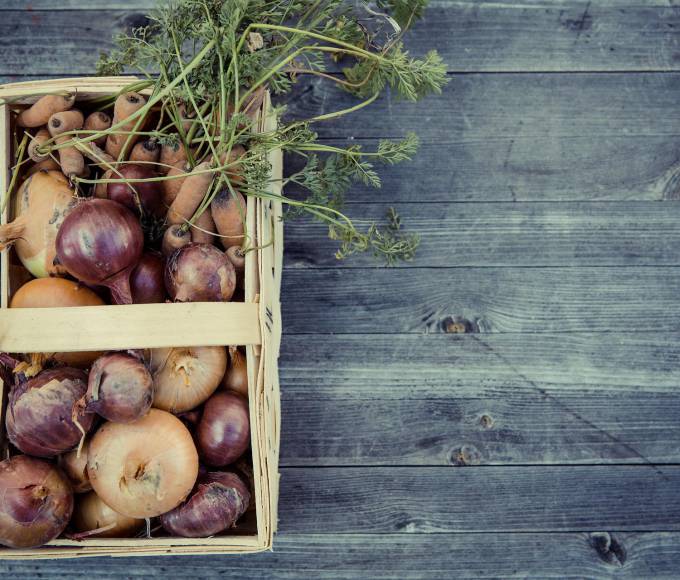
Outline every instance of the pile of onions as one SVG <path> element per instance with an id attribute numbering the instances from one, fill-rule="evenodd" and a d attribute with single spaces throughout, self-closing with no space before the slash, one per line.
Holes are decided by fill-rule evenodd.
<path id="1" fill-rule="evenodd" d="M 9 405 L 6 420 L 6 427 L 10 442 L 23 452 L 38 457 L 51 457 L 73 449 L 92 425 L 94 415 L 77 412 L 76 402 L 84 396 L 87 389 L 87 376 L 82 370 L 66 367 L 43 371 L 28 381 L 14 386 L 9 395 Z"/>
<path id="2" fill-rule="evenodd" d="M 153 376 L 155 392 L 153 406 L 174 413 L 181 413 L 191 410 L 205 401 L 213 394 L 222 381 L 227 365 L 226 347 L 212 346 L 206 347 L 162 348 L 149 350 L 149 365 Z"/>
<path id="3" fill-rule="evenodd" d="M 39 546 L 52 540 L 62 533 L 69 521 L 73 510 L 73 492 L 68 481 L 58 468 L 46 461 L 21 455 L 0 462 L 0 543 L 11 548 L 30 548 Z"/>
<path id="4" fill-rule="evenodd" d="M 58 464 L 70 482 L 75 493 L 85 493 L 92 489 L 87 472 L 87 457 L 89 445 L 89 439 L 85 439 L 79 450 L 73 450 L 58 457 Z"/>
<path id="5" fill-rule="evenodd" d="M 60 262 L 72 276 L 86 283 L 105 286 L 111 290 L 113 300 L 119 304 L 131 304 L 132 300 L 129 280 L 130 274 L 142 256 L 144 237 L 139 221 L 131 211 L 119 203 L 104 199 L 93 199 L 82 202 L 71 210 L 59 229 L 56 240 L 57 256 Z"/>
<path id="6" fill-rule="evenodd" d="M 120 514 L 107 505 L 96 493 L 91 492 L 77 498 L 72 521 L 73 526 L 78 533 L 74 537 L 78 538 L 91 537 L 109 538 L 114 537 L 128 537 L 133 536 L 142 529 L 145 523 L 145 519 L 134 518 Z"/>
<path id="7" fill-rule="evenodd" d="M 142 256 L 139 262 L 132 272 L 130 278 L 131 291 L 133 303 L 137 304 L 160 303 L 165 302 L 166 296 L 164 281 L 165 264 L 165 260 L 162 254 L 152 251 L 145 251 Z"/>
<path id="8" fill-rule="evenodd" d="M 205 403 L 202 415 L 196 431 L 196 436 L 201 457 L 206 464 L 219 467 L 228 465 L 236 461 L 248 448 L 250 441 L 250 430 L 248 406 L 247 402 L 241 397 L 232 393 L 220 391 L 216 393 Z"/>
<path id="9" fill-rule="evenodd" d="M 84 398 L 85 409 L 91 412 L 95 412 L 107 420 L 122 423 L 129 423 L 135 421 L 146 414 L 151 407 L 153 400 L 153 379 L 145 364 L 137 357 L 131 354 L 123 352 L 114 352 L 105 355 L 97 359 L 90 370 L 87 393 Z"/>
<path id="10" fill-rule="evenodd" d="M 248 380 L 246 358 L 244 354 L 235 346 L 229 346 L 229 354 L 230 364 L 223 378 L 222 385 L 225 389 L 239 394 L 246 397 L 248 396 Z"/>
<path id="11" fill-rule="evenodd" d="M 169 512 L 161 516 L 161 522 L 165 530 L 174 535 L 185 537 L 204 537 L 211 536 L 234 526 L 236 522 L 246 511 L 250 502 L 250 494 L 246 485 L 236 474 L 229 472 L 209 472 L 200 475 L 194 492 L 185 502 Z"/>
<path id="12" fill-rule="evenodd" d="M 156 409 L 151 409 L 148 414 L 135 422 L 127 424 L 107 422 L 93 435 L 88 454 L 88 474 L 93 489 L 102 500 L 118 513 L 133 518 L 148 518 L 158 516 L 171 510 L 187 497 L 195 484 L 198 474 L 198 456 L 190 433 L 181 421 L 169 413 Z"/>
<path id="13" fill-rule="evenodd" d="M 129 163 L 117 168 L 108 178 L 115 181 L 107 184 L 107 194 L 109 199 L 118 202 L 139 214 L 141 205 L 142 213 L 159 218 L 163 217 L 164 209 L 161 182 L 148 181 L 144 182 L 134 181 L 135 180 L 156 178 L 156 173 L 147 165 Z"/>
<path id="14" fill-rule="evenodd" d="M 229 301 L 233 295 L 236 283 L 236 276 L 234 267 L 226 255 L 214 246 L 207 244 L 191 243 L 175 251 L 170 257 L 166 266 L 165 279 L 166 288 L 172 300 L 179 302 L 199 302 L 203 301 L 212 302 Z"/>
<path id="15" fill-rule="evenodd" d="M 15 197 L 14 214 L 16 218 L 12 223 L 0 226 L 0 250 L 13 244 L 16 250 L 17 255 L 24 266 L 32 275 L 38 278 L 64 273 L 64 269 L 55 264 L 56 248 L 55 241 L 59 228 L 75 203 L 74 192 L 62 172 L 52 171 L 39 171 L 24 181 Z"/>

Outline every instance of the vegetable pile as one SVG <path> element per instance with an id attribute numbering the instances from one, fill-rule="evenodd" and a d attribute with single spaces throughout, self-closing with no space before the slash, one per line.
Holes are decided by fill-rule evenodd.
<path id="1" fill-rule="evenodd" d="M 12 176 L 0 209 L 10 206 L 13 221 L 0 227 L 0 249 L 12 248 L 14 261 L 24 266 L 27 282 L 11 295 L 12 308 L 62 307 L 243 300 L 245 259 L 259 249 L 245 219 L 249 198 L 274 199 L 287 205 L 285 220 L 306 215 L 327 225 L 329 238 L 338 241 L 337 258 L 368 250 L 388 263 L 414 258 L 419 236 L 403 232 L 398 214 L 390 207 L 387 227 L 351 221 L 342 211 L 345 193 L 354 182 L 380 187 L 374 163 L 392 164 L 410 159 L 418 147 L 413 133 L 398 141 L 381 140 L 375 152 L 357 146 L 337 147 L 319 140 L 314 125 L 366 108 L 388 89 L 396 97 L 413 101 L 442 90 L 447 70 L 435 51 L 415 59 L 404 49 L 403 35 L 423 13 L 427 0 L 379 0 L 374 3 L 333 0 L 177 0 L 150 13 L 147 24 L 117 39 L 117 49 L 100 59 L 99 73 L 110 75 L 134 72 L 139 78 L 116 94 L 86 99 L 74 93 L 41 94 L 29 108 L 12 103 L 14 135 Z M 190 347 L 145 351 L 24 354 L 16 358 L 0 352 L 0 371 L 10 396 L 7 410 L 8 458 L 0 466 L 0 544 L 31 548 L 63 535 L 74 539 L 151 534 L 151 518 L 168 534 L 197 538 L 230 530 L 253 504 L 247 374 L 244 353 L 237 347 Z M 358 97 L 356 105 L 307 118 L 289 118 L 282 97 L 307 76 L 334 84 Z M 269 153 L 279 150 L 302 161 L 302 167 L 278 183 L 272 180 Z M 275 128 L 263 132 L 261 118 L 268 93 L 274 96 Z"/>

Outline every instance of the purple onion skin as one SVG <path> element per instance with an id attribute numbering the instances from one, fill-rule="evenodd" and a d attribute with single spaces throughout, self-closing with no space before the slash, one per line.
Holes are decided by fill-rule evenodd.
<path id="1" fill-rule="evenodd" d="M 73 449 L 80 441 L 82 434 L 72 419 L 73 411 L 77 409 L 77 420 L 86 432 L 91 428 L 95 416 L 77 408 L 76 404 L 85 394 L 87 389 L 87 376 L 82 370 L 66 367 L 43 371 L 31 379 L 12 388 L 9 395 L 9 403 L 6 420 L 6 428 L 11 443 L 24 453 L 39 457 L 52 457 Z"/>
<path id="2" fill-rule="evenodd" d="M 201 419 L 196 430 L 199 454 L 206 464 L 218 467 L 226 466 L 236 461 L 248 448 L 250 441 L 250 431 L 248 407 L 247 402 L 240 396 L 230 393 L 221 391 L 212 395 L 205 403 Z"/>
<path id="3" fill-rule="evenodd" d="M 132 272 L 130 278 L 130 282 L 133 304 L 163 303 L 166 299 L 166 293 L 164 283 L 165 260 L 161 253 L 149 250 L 144 252 L 139 262 Z"/>
<path id="4" fill-rule="evenodd" d="M 58 260 L 72 276 L 84 283 L 107 286 L 111 291 L 113 301 L 118 304 L 132 304 L 130 285 L 130 273 L 140 260 L 143 250 L 144 237 L 139 221 L 129 209 L 114 201 L 96 198 L 83 201 L 72 210 L 62 224 L 56 238 L 56 250 Z"/>
<path id="5" fill-rule="evenodd" d="M 87 393 L 85 398 L 87 411 L 94 412 L 110 421 L 121 423 L 130 423 L 144 416 L 151 407 L 154 393 L 152 376 L 145 365 L 136 357 L 127 353 L 117 352 L 105 354 L 97 359 L 90 370 Z"/>
<path id="6" fill-rule="evenodd" d="M 164 210 L 163 201 L 163 194 L 160 182 L 140 182 L 126 183 L 122 180 L 147 179 L 158 176 L 149 166 L 139 164 L 129 163 L 122 166 L 109 179 L 118 181 L 107 184 L 107 194 L 109 199 L 117 202 L 127 207 L 139 215 L 139 209 L 137 195 L 138 194 L 142 209 L 145 214 L 159 218 L 163 217 Z"/>
<path id="7" fill-rule="evenodd" d="M 199 476 L 196 487 L 187 500 L 169 512 L 161 516 L 161 522 L 165 530 L 176 536 L 187 537 L 206 537 L 216 534 L 234 526 L 237 521 L 246 511 L 250 502 L 250 493 L 245 483 L 236 474 L 229 472 L 207 472 Z"/>
<path id="8" fill-rule="evenodd" d="M 32 548 L 45 544 L 60 535 L 70 520 L 73 510 L 73 492 L 69 481 L 58 468 L 49 462 L 19 454 L 0 463 L 0 544 L 12 548 Z"/>
<path id="9" fill-rule="evenodd" d="M 212 302 L 229 301 L 233 295 L 236 283 L 236 277 L 234 268 L 227 256 L 213 245 L 196 243 L 191 243 L 175 251 L 170 257 L 166 266 L 165 277 L 166 290 L 173 301 L 178 302 Z"/>

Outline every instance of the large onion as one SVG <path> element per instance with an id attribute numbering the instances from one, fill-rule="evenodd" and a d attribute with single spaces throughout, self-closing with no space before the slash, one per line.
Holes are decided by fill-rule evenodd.
<path id="1" fill-rule="evenodd" d="M 161 218 L 164 209 L 161 182 L 145 181 L 133 181 L 137 180 L 154 178 L 156 174 L 149 165 L 133 164 L 125 164 L 112 173 L 109 179 L 116 180 L 106 186 L 108 198 L 124 205 L 139 214 L 139 202 L 145 214 Z"/>
<path id="2" fill-rule="evenodd" d="M 59 456 L 58 461 L 59 466 L 69 480 L 75 493 L 84 493 L 92 489 L 87 472 L 87 457 L 89 445 L 89 439 L 86 439 L 79 450 L 73 450 Z"/>
<path id="3" fill-rule="evenodd" d="M 31 379 L 12 388 L 9 395 L 9 405 L 6 420 L 7 433 L 11 442 L 24 453 L 40 457 L 52 457 L 73 449 L 80 441 L 83 434 L 74 421 L 74 414 L 77 421 L 86 433 L 93 423 L 93 414 L 74 413 L 76 403 L 87 391 L 87 377 L 82 370 L 66 367 L 43 371 Z"/>
<path id="4" fill-rule="evenodd" d="M 130 278 L 130 283 L 133 301 L 136 304 L 159 303 L 165 302 L 166 296 L 164 281 L 165 259 L 160 253 L 152 251 L 145 251 L 137 265 L 132 272 Z"/>
<path id="5" fill-rule="evenodd" d="M 155 391 L 153 406 L 174 413 L 181 413 L 194 408 L 207 400 L 219 386 L 227 366 L 226 348 L 219 346 L 209 347 L 188 347 L 152 349 L 149 354 L 149 365 L 153 375 Z"/>
<path id="6" fill-rule="evenodd" d="M 200 454 L 206 464 L 214 466 L 226 466 L 236 461 L 248 448 L 250 441 L 250 429 L 248 407 L 247 402 L 241 397 L 232 393 L 220 391 L 216 393 L 205 403 L 200 421 L 196 431 L 196 435 Z"/>
<path id="7" fill-rule="evenodd" d="M 86 283 L 107 286 L 111 291 L 114 301 L 119 304 L 131 304 L 132 299 L 129 281 L 130 273 L 140 260 L 143 249 L 144 237 L 140 224 L 132 212 L 121 204 L 105 199 L 92 199 L 81 203 L 72 210 L 62 224 L 57 235 L 56 244 L 58 259 L 72 276 Z"/>
<path id="8" fill-rule="evenodd" d="M 62 533 L 69 521 L 73 510 L 73 493 L 68 481 L 58 468 L 46 461 L 21 455 L 0 462 L 0 543 L 11 548 L 30 548 L 42 545 L 54 539 Z"/>
<path id="9" fill-rule="evenodd" d="M 173 300 L 179 302 L 197 302 L 206 301 L 217 302 L 230 300 L 235 290 L 236 278 L 234 267 L 226 255 L 214 246 L 206 244 L 191 243 L 175 251 L 170 257 L 166 266 L 165 279 L 166 289 Z"/>
<path id="10" fill-rule="evenodd" d="M 72 524 L 80 537 L 98 537 L 102 538 L 134 536 L 145 524 L 144 519 L 134 518 L 120 514 L 107 505 L 95 492 L 90 492 L 77 498 L 73 515 Z"/>
<path id="11" fill-rule="evenodd" d="M 88 473 L 93 489 L 106 504 L 119 513 L 133 518 L 148 518 L 157 516 L 174 508 L 187 497 L 194 485 L 198 474 L 198 456 L 190 433 L 180 420 L 169 413 L 152 408 L 149 413 L 134 423 L 127 424 L 107 422 L 95 434 L 91 441 L 88 456 Z"/>
<path id="12" fill-rule="evenodd" d="M 164 528 L 173 535 L 187 537 L 204 537 L 211 536 L 234 526 L 236 522 L 247 510 L 250 500 L 250 494 L 246 485 L 235 473 L 227 472 L 209 472 L 199 476 L 198 482 L 195 490 L 185 502 L 169 512 L 161 516 L 161 522 Z"/>
<path id="13" fill-rule="evenodd" d="M 14 244 L 17 255 L 24 266 L 34 276 L 38 278 L 65 273 L 64 268 L 54 264 L 56 253 L 55 239 L 60 226 L 76 201 L 73 190 L 69 185 L 67 178 L 59 171 L 39 171 L 24 181 L 15 197 L 14 209 L 15 219 L 12 223 L 0 226 L 0 249 Z"/>
<path id="14" fill-rule="evenodd" d="M 96 306 L 103 305 L 104 301 L 93 291 L 76 282 L 62 278 L 39 278 L 30 281 L 20 287 L 13 296 L 10 304 L 11 308 L 73 307 L 80 306 Z M 68 366 L 85 367 L 89 366 L 102 353 L 93 351 L 84 351 L 82 352 L 60 353 L 54 355 L 55 359 Z"/>
<path id="15" fill-rule="evenodd" d="M 97 359 L 90 370 L 88 382 L 88 388 L 85 398 L 86 410 L 95 412 L 107 420 L 122 423 L 130 423 L 145 415 L 151 407 L 153 399 L 153 382 L 150 372 L 142 361 L 132 354 L 121 352 L 114 352 L 105 355 Z"/>

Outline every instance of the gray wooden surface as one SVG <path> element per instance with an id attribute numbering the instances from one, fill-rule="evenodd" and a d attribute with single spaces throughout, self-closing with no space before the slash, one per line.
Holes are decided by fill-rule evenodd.
<path id="1" fill-rule="evenodd" d="M 247 557 L 150 558 L 0 563 L 0 577 L 51 577 L 398 578 L 528 577 L 545 578 L 677 578 L 680 567 L 680 315 L 677 308 L 680 283 L 680 4 L 676 0 L 522 1 L 435 2 L 410 39 L 410 49 L 417 55 L 433 44 L 443 53 L 453 77 L 443 94 L 420 107 L 383 98 L 372 110 L 318 128 L 329 142 L 357 141 L 369 147 L 379 139 L 417 129 L 423 142 L 419 157 L 410 164 L 385 169 L 382 190 L 355 189 L 349 213 L 379 218 L 387 204 L 395 205 L 409 227 L 420 232 L 424 240 L 417 261 L 387 270 L 364 258 L 337 264 L 319 226 L 303 223 L 288 225 L 283 297 L 286 325 L 281 358 L 282 424 L 280 528 L 273 553 Z M 138 22 L 151 0 L 5 0 L 0 7 L 0 78 L 5 81 L 89 73 L 111 33 Z M 294 113 L 313 114 L 350 101 L 323 82 L 309 81 L 289 106 Z"/>

